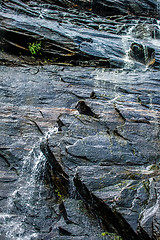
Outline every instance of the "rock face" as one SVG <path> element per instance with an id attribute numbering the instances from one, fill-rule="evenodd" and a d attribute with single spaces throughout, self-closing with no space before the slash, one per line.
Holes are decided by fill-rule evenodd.
<path id="1" fill-rule="evenodd" d="M 0 101 L 0 128 L 1 139 L 0 149 L 0 239 L 7 240 L 15 239 L 38 240 L 42 239 L 47 240 L 60 239 L 67 240 L 114 240 L 158 240 L 160 236 L 160 162 L 160 86 L 159 82 L 160 50 L 158 11 L 157 1 L 138 0 L 134 1 L 68 1 L 7 1 L 3 0 L 0 4 L 0 86 L 1 90 Z"/>
<path id="2" fill-rule="evenodd" d="M 153 114 L 148 107 L 143 105 L 140 101 L 135 98 L 135 94 L 127 92 L 132 84 L 137 77 L 144 79 L 143 74 L 139 72 L 135 75 L 129 74 L 126 81 L 127 89 L 123 86 L 126 91 L 121 97 L 111 97 L 111 99 L 105 99 L 103 94 L 96 99 L 87 100 L 88 105 L 92 106 L 92 109 L 99 115 L 99 119 L 89 116 L 83 114 L 61 115 L 60 118 L 62 124 L 61 131 L 58 135 L 58 141 L 56 136 L 50 139 L 50 145 L 53 146 L 52 141 L 56 141 L 61 149 L 61 155 L 62 165 L 66 167 L 66 171 L 72 168 L 71 175 L 75 174 L 74 181 L 78 193 L 91 210 L 100 218 L 108 231 L 113 229 L 124 239 L 152 239 L 152 237 L 157 235 L 158 231 L 153 230 L 152 225 L 157 225 L 154 207 L 158 200 L 157 190 L 155 195 L 151 197 L 153 190 L 152 184 L 157 182 L 159 178 L 159 158 L 160 154 L 159 149 L 159 112 L 155 109 L 155 115 L 151 115 Z M 114 78 L 111 71 L 110 76 L 107 71 L 101 74 L 105 76 L 105 80 Z M 115 85 L 122 90 L 122 79 Z M 127 236 L 120 230 L 128 228 Z M 109 94 L 109 89 L 104 87 L 107 94 Z M 155 198 L 150 206 L 150 199 Z M 149 215 L 144 215 L 150 211 L 153 212 Z M 122 73 L 118 73 L 119 79 Z M 139 85 L 137 79 L 136 88 Z M 154 77 L 150 75 L 149 80 Z M 132 230 L 130 233 L 129 225 Z M 127 82 L 130 78 L 130 84 Z M 122 227 L 118 228 L 122 223 Z M 101 76 L 98 80 L 101 81 Z"/>
<path id="3" fill-rule="evenodd" d="M 141 8 L 141 12 L 149 14 L 154 12 L 153 9 L 157 11 L 158 8 L 155 3 L 148 1 L 137 1 L 132 4 L 128 2 L 127 5 L 122 1 L 113 1 L 112 5 L 110 1 L 104 1 L 104 4 L 100 1 L 95 2 L 95 9 L 98 11 L 99 6 L 102 9 L 105 16 L 112 15 L 114 11 L 117 16 L 112 19 L 109 17 L 106 18 L 94 15 L 90 12 L 83 12 L 83 14 L 77 10 L 56 5 L 52 5 L 47 9 L 45 3 L 40 3 L 38 8 L 35 3 L 27 3 L 12 1 L 8 2 L 4 0 L 1 6 L 1 14 L 0 35 L 1 51 L 0 60 L 2 64 L 14 65 L 37 64 L 43 64 L 64 63 L 83 66 L 98 66 L 118 68 L 124 67 L 125 63 L 125 56 L 131 42 L 125 38 L 120 33 L 127 35 L 132 29 L 133 35 L 138 34 L 139 30 L 136 26 L 148 24 L 149 28 L 141 31 L 143 32 L 152 33 L 149 37 L 153 38 L 158 37 L 159 31 L 155 19 L 151 18 L 138 18 L 132 15 L 122 16 L 127 14 L 126 9 L 127 7 L 132 5 L 136 8 Z M 147 47 L 155 49 L 155 60 L 159 58 L 159 50 L 155 41 L 149 42 L 145 39 L 141 44 L 145 46 L 147 43 Z M 145 12 L 143 8 L 151 9 Z M 138 9 L 134 11 L 138 14 Z M 16 14 L 14 13 L 14 9 L 16 9 Z M 107 11 L 105 14 L 105 9 L 109 9 Z M 118 9 L 119 13 L 115 10 Z"/>
<path id="4" fill-rule="evenodd" d="M 108 0 L 102 0 L 100 1 L 96 0 L 92 1 L 88 1 L 80 0 L 82 1 L 77 1 L 77 4 L 82 3 L 80 4 L 85 5 L 91 8 L 92 11 L 101 15 L 106 16 L 122 15 L 133 14 L 133 15 L 155 17 L 157 16 L 157 2 L 155 1 L 137 0 L 133 2 L 132 0 L 126 0 L 128 1 L 122 0 L 112 0 L 114 1 Z"/>
<path id="5" fill-rule="evenodd" d="M 130 52 L 130 56 L 134 59 L 143 63 L 147 65 L 154 65 L 155 63 L 155 50 L 153 48 L 145 47 L 143 45 L 135 43 L 132 43 Z"/>

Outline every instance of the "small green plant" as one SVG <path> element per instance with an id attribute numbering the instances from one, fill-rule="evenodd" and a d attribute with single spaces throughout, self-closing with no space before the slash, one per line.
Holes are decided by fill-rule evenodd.
<path id="1" fill-rule="evenodd" d="M 122 240 L 122 238 L 114 233 L 104 232 L 102 232 L 101 235 L 103 237 L 108 236 L 113 240 Z"/>
<path id="2" fill-rule="evenodd" d="M 57 188 L 55 191 L 55 193 L 56 193 L 59 200 L 63 200 L 64 198 L 64 197 Z"/>
<path id="3" fill-rule="evenodd" d="M 102 231 L 101 236 L 105 237 L 104 236 L 108 235 L 108 232 L 103 232 Z"/>
<path id="4" fill-rule="evenodd" d="M 37 40 L 36 42 L 30 43 L 29 44 L 28 48 L 32 55 L 34 55 L 38 54 L 41 49 L 41 42 L 38 43 Z"/>

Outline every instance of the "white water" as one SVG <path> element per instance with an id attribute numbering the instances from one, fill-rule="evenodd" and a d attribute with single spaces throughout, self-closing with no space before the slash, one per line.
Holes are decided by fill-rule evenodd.
<path id="1" fill-rule="evenodd" d="M 45 214 L 51 214 L 48 206 L 45 200 L 46 193 L 46 189 L 43 182 L 44 178 L 44 172 L 46 161 L 45 157 L 40 150 L 40 143 L 49 137 L 53 133 L 57 133 L 57 128 L 53 128 L 48 131 L 45 137 L 41 138 L 39 142 L 34 145 L 32 150 L 29 152 L 28 156 L 24 158 L 21 173 L 18 180 L 16 189 L 8 200 L 6 209 L 4 213 L 0 217 L 3 222 L 3 233 L 7 240 L 20 240 L 24 239 L 25 240 L 38 239 L 38 235 L 39 233 L 37 229 L 36 222 L 34 225 L 34 220 L 38 219 L 43 222 L 45 219 Z M 38 226 L 38 220 L 37 223 Z"/>

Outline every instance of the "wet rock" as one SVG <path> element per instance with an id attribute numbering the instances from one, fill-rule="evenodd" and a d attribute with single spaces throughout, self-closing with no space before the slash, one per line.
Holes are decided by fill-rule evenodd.
<path id="1" fill-rule="evenodd" d="M 96 195 L 96 202 L 102 202 L 108 206 L 115 214 L 114 210 L 118 211 L 118 215 L 114 215 L 114 219 L 121 219 L 128 224 L 137 236 L 132 238 L 150 239 L 151 235 L 147 230 L 147 220 L 145 223 L 146 228 L 140 224 L 139 219 L 145 208 L 147 213 L 149 199 L 152 194 L 150 190 L 151 186 L 151 181 L 156 177 L 158 173 L 150 168 L 149 165 L 154 163 L 154 161 L 159 162 L 159 150 L 157 138 L 159 133 L 158 127 L 158 113 L 156 109 L 156 100 L 152 107 L 155 112 L 150 111 L 148 107 L 140 101 L 145 96 L 150 96 L 144 95 L 145 91 L 137 87 L 142 95 L 137 94 L 133 89 L 133 82 L 138 83 L 140 75 L 134 74 L 127 76 L 136 80 L 131 83 L 127 82 L 128 90 L 123 92 L 122 96 L 110 101 L 106 100 L 105 96 L 99 94 L 98 98 L 87 100 L 99 115 L 99 119 L 95 119 L 83 114 L 62 114 L 59 118 L 63 124 L 62 129 L 58 136 L 49 139 L 50 144 L 53 145 L 53 140 L 57 139 L 60 149 L 62 162 L 65 166 L 65 170 L 72 176 L 77 173 L 75 177 L 75 185 L 78 192 L 84 201 L 94 213 L 97 206 L 98 216 L 102 213 L 93 200 Z M 115 74 L 114 77 L 107 72 L 98 77 L 100 82 L 98 86 L 103 86 L 107 93 L 112 88 L 106 84 L 102 85 L 102 75 L 106 82 L 107 77 L 115 80 Z M 118 231 L 110 224 L 105 224 L 107 231 Z M 121 85 L 125 89 L 123 84 L 125 80 L 122 77 Z M 156 97 L 156 90 L 150 89 Z M 115 85 L 113 88 L 121 92 L 121 88 L 115 88 Z M 149 221 L 150 227 L 153 218 Z M 152 202 L 151 207 L 156 203 Z M 139 96 L 139 100 L 134 96 Z M 71 82 L 71 78 L 67 81 Z M 130 90 L 130 83 L 132 86 Z"/>
<path id="2" fill-rule="evenodd" d="M 142 164 L 142 162 L 141 157 L 134 153 L 132 146 L 124 140 L 124 141 L 125 142 L 121 141 L 122 145 L 121 147 L 116 140 L 112 137 L 108 136 L 109 137 L 101 136 L 90 136 L 92 137 L 87 137 L 77 141 L 74 145 L 70 146 L 67 147 L 67 153 L 68 153 L 73 156 L 78 157 L 86 158 L 87 160 L 92 162 L 96 162 L 100 164 L 112 164 L 113 162 L 117 164 L 123 165 L 124 163 L 129 164 L 130 163 L 138 164 Z"/>
<path id="3" fill-rule="evenodd" d="M 140 62 L 150 66 L 150 65 L 154 65 L 155 61 L 155 50 L 152 48 L 143 46 L 143 45 L 136 43 L 132 43 L 130 52 L 130 56 L 134 59 Z"/>
<path id="4" fill-rule="evenodd" d="M 124 41 L 120 34 L 127 34 L 134 25 L 137 33 L 139 30 L 138 26 L 150 26 L 149 28 L 144 27 L 142 31 L 147 37 L 151 32 L 152 25 L 156 29 L 157 29 L 153 21 L 146 18 L 142 19 L 140 24 L 137 24 L 137 18 L 132 15 L 128 17 L 128 14 L 134 13 L 138 15 L 145 14 L 150 16 L 154 13 L 153 8 L 157 11 L 156 4 L 154 3 L 144 1 L 143 5 L 139 0 L 134 3 L 118 1 L 111 2 L 109 1 L 98 1 L 92 2 L 91 10 L 99 12 L 102 10 L 105 15 L 116 15 L 115 18 L 107 19 L 95 15 L 91 13 L 84 13 L 80 15 L 79 10 L 73 9 L 75 5 L 80 7 L 81 3 L 86 4 L 86 2 L 78 2 L 76 5 L 69 1 L 59 6 L 59 2 L 57 1 L 50 6 L 41 3 L 37 9 L 36 4 L 22 3 L 14 1 L 9 4 L 5 2 L 5 6 L 2 3 L 1 10 L 1 14 L 2 22 L 0 26 L 1 37 L 0 42 L 0 50 L 1 48 L 0 60 L 1 64 L 18 66 L 23 66 L 24 64 L 39 65 L 63 63 L 81 66 L 101 66 L 109 68 L 120 68 L 125 65 L 124 58 L 126 49 L 124 49 Z M 9 13 L 6 16 L 5 7 L 8 8 Z M 40 45 L 38 52 L 33 49 Z M 145 6 L 148 10 L 147 12 L 143 10 Z M 127 16 L 117 16 L 117 14 L 127 15 Z M 144 24 L 143 20 L 146 21 L 148 25 Z M 73 8 L 66 8 L 66 3 L 69 7 Z M 46 23 L 50 21 L 50 25 Z M 100 34 L 100 30 L 104 30 Z M 131 13 L 129 9 L 133 10 Z M 17 11 L 19 17 L 17 17 Z M 19 20 L 20 18 L 24 21 Z"/>
<path id="5" fill-rule="evenodd" d="M 88 212 L 88 214 L 85 206 L 81 200 L 71 199 L 65 199 L 63 203 L 63 212 L 65 211 L 65 215 L 61 213 L 62 213 L 62 209 L 60 209 L 60 214 L 61 216 L 60 220 L 52 225 L 50 233 L 48 234 L 43 238 L 44 240 L 49 239 L 58 239 L 56 238 L 65 239 L 90 239 L 94 238 L 99 240 L 104 239 L 102 235 L 102 231 L 98 221 L 94 218 L 92 214 Z M 110 240 L 110 237 L 106 238 Z M 66 220 L 66 216 L 67 214 L 67 218 Z M 71 235 L 70 237 L 67 235 Z"/>
<path id="6" fill-rule="evenodd" d="M 94 208 L 94 202 L 91 203 L 90 193 L 98 197 L 99 201 L 104 200 L 102 201 L 111 208 L 114 213 L 115 210 L 120 213 L 135 231 L 139 228 L 138 220 L 140 212 L 148 205 L 149 198 L 152 194 L 150 188 L 152 180 L 152 175 L 156 175 L 158 173 L 151 171 L 153 170 L 147 172 L 142 169 L 140 172 L 138 168 L 135 168 L 130 167 L 130 168 L 114 166 L 102 167 L 96 165 L 93 167 L 79 167 L 77 170 L 78 177 L 77 175 L 75 179 L 77 189 L 80 195 L 82 195 L 83 199 Z M 146 233 L 149 232 L 146 227 L 145 232 L 138 230 L 139 237 L 143 239 L 145 233 L 147 237 L 144 239 L 149 239 Z M 84 191 L 87 186 L 88 190 Z"/>
<path id="7" fill-rule="evenodd" d="M 150 16 L 150 14 L 154 17 L 158 15 L 157 10 L 157 3 L 154 1 L 148 1 L 142 0 L 144 1 L 139 0 L 134 2 L 134 3 L 130 0 L 128 2 L 128 6 L 127 6 L 130 13 L 133 14 L 140 16 L 140 15 L 143 16 Z"/>
<path id="8" fill-rule="evenodd" d="M 48 133 L 48 148 L 45 140 L 43 144 L 46 155 L 41 164 L 47 160 L 50 161 L 48 175 L 50 181 L 55 175 L 62 180 L 60 186 L 65 186 L 66 195 L 62 196 L 62 192 L 54 188 L 55 181 L 40 190 L 36 188 L 33 200 L 24 199 L 29 188 L 25 185 L 26 177 L 21 181 L 24 185 L 14 197 L 14 203 L 13 213 L 22 214 L 23 210 L 27 215 L 23 227 L 27 229 L 29 235 L 32 231 L 37 234 L 37 239 L 47 237 L 51 239 L 62 238 L 92 239 L 94 233 L 97 239 L 104 239 L 101 234 L 107 231 L 93 214 L 88 219 L 89 209 L 82 203 L 83 207 L 80 211 L 78 221 L 78 229 L 76 220 L 78 213 L 74 212 L 77 207 L 72 198 L 76 198 L 76 189 L 71 179 L 78 173 L 81 181 L 94 196 L 112 209 L 116 206 L 117 211 L 136 233 L 139 229 L 139 236 L 149 236 L 152 231 L 150 225 L 154 223 L 153 235 L 157 236 L 158 230 L 159 213 L 154 211 L 147 219 L 149 209 L 153 209 L 157 200 L 149 201 L 152 197 L 155 186 L 151 186 L 152 179 L 158 177 L 156 171 L 147 171 L 151 164 L 159 165 L 159 97 L 159 71 L 155 70 L 144 71 L 140 70 L 128 72 L 124 71 L 110 71 L 103 68 L 92 69 L 94 68 L 51 66 L 38 67 L 10 68 L 1 67 L 1 74 L 3 94 L 1 96 L 1 127 L 1 153 L 8 160 L 8 164 L 3 157 L 1 166 L 2 170 L 9 172 L 8 168 L 12 166 L 21 172 L 22 159 L 32 152 L 30 161 L 27 157 L 27 163 L 25 171 L 29 173 L 35 156 L 40 157 L 37 153 L 31 151 L 35 143 L 40 144 L 40 139 L 45 137 L 40 132 L 32 119 L 37 123 L 43 133 L 54 126 L 53 131 Z M 75 104 L 82 98 L 92 110 L 97 114 L 100 118 L 80 114 L 75 109 Z M 1 200 L 2 212 L 12 192 L 17 189 L 17 181 L 4 183 L 5 193 Z M 38 171 L 39 179 L 36 173 L 36 183 L 40 184 L 46 170 L 40 166 Z M 71 236 L 60 236 L 59 227 L 71 233 Z M 50 228 L 60 221 L 60 225 L 55 231 L 49 233 Z M 59 203 L 64 201 L 64 209 L 60 215 Z M 93 90 L 96 94 L 97 98 L 91 99 L 90 95 Z M 15 217 L 13 223 L 21 221 Z M 56 170 L 57 163 L 62 167 Z M 31 204 L 29 209 L 24 204 Z M 34 208 L 38 198 L 39 204 Z M 109 235 L 105 235 L 109 239 L 113 239 Z M 62 178 L 67 175 L 67 181 Z M 81 235 L 75 235 L 77 230 Z M 63 225 L 60 220 L 60 216 L 63 220 Z M 59 126 L 57 126 L 57 118 Z"/>
<path id="9" fill-rule="evenodd" d="M 84 31 L 81 31 L 81 26 L 85 20 L 87 25 L 92 21 L 92 17 L 85 15 L 79 25 L 76 20 L 80 12 L 72 12 L 72 10 L 60 9 L 56 5 L 57 11 L 51 9 L 48 11 L 42 3 L 38 9 L 33 5 L 21 4 L 24 5 L 20 7 L 18 3 L 12 1 L 12 5 L 17 9 L 22 7 L 24 11 L 27 8 L 29 12 L 24 13 L 34 20 L 29 20 L 20 10 L 19 12 L 24 21 L 19 21 L 17 17 L 13 16 L 15 10 L 8 4 L 7 6 L 12 14 L 6 16 L 5 9 L 2 4 L 1 15 L 3 20 L 0 29 L 1 34 L 0 45 L 1 52 L 0 59 L 3 64 L 11 65 L 36 64 L 42 65 L 43 64 L 64 63 L 76 65 L 93 66 L 117 67 L 121 67 L 125 64 L 123 60 L 124 52 L 122 46 L 122 42 L 121 38 L 115 35 L 113 36 L 107 33 L 99 34 L 97 30 L 99 29 L 98 23 L 96 23 L 96 29 L 89 29 L 92 27 L 84 25 Z M 36 46 L 40 46 L 39 51 L 35 53 Z M 51 23 L 50 25 L 46 24 L 46 19 Z M 99 21 L 98 17 L 92 16 L 96 18 L 95 21 Z M 9 24 L 7 19 L 11 20 Z M 35 15 L 40 17 L 35 18 Z M 52 24 L 54 20 L 56 23 Z M 33 16 L 29 13 L 33 13 Z M 46 15 L 47 11 L 49 15 Z M 116 43 L 114 40 L 116 37 Z M 65 19 L 63 16 L 64 13 Z"/>
<path id="10" fill-rule="evenodd" d="M 144 39 L 154 38 L 158 35 L 157 33 L 158 29 L 156 28 L 157 27 L 151 24 L 147 24 L 141 23 L 143 24 L 138 24 L 134 27 L 133 28 L 131 32 L 132 32 L 132 34 L 135 38 Z"/>
<path id="11" fill-rule="evenodd" d="M 157 12 L 157 3 L 154 1 L 149 1 L 149 2 L 144 0 L 142 1 L 138 0 L 134 1 L 134 3 L 130 0 L 126 2 L 127 1 L 122 1 L 116 0 L 112 1 L 108 0 L 103 1 L 105 0 L 98 1 L 96 0 L 92 2 L 87 2 L 82 0 L 76 2 L 81 6 L 86 6 L 84 7 L 88 8 L 94 12 L 104 16 L 123 15 L 132 14 L 140 16 L 150 16 L 149 14 L 154 17 L 158 15 Z"/>
<path id="12" fill-rule="evenodd" d="M 6 200 L 10 195 L 11 197 L 12 192 L 15 188 L 17 183 L 16 182 L 18 178 L 16 173 L 15 172 L 10 170 L 9 172 L 7 167 L 6 169 L 4 169 L 0 171 L 1 175 L 0 180 L 1 187 L 0 192 L 0 212 L 3 212 L 3 210 L 6 204 Z"/>
<path id="13" fill-rule="evenodd" d="M 87 106 L 87 104 L 82 100 L 80 100 L 77 104 L 75 108 L 77 109 L 80 114 L 82 114 L 90 116 L 97 118 L 99 117 L 93 112 L 89 106 Z"/>
<path id="14" fill-rule="evenodd" d="M 154 236 L 157 238 L 158 235 L 159 237 L 159 203 L 160 205 L 159 198 L 159 180 L 156 175 L 150 182 L 150 186 L 149 190 L 150 192 L 150 196 L 148 200 L 148 205 L 146 209 L 141 213 L 140 218 L 140 224 L 141 228 L 145 229 L 145 230 L 148 234 L 150 237 Z M 159 174 L 158 171 L 157 174 Z M 156 174 L 156 171 L 155 172 Z"/>
<path id="15" fill-rule="evenodd" d="M 101 1 L 83 2 L 43 1 L 35 2 L 7 1 L 3 0 L 0 5 L 0 58 L 1 100 L 1 117 L 0 170 L 1 174 L 0 205 L 0 238 L 5 239 L 7 235 L 15 239 L 77 239 L 103 239 L 112 240 L 117 238 L 149 240 L 159 238 L 159 159 L 160 155 L 159 148 L 159 68 L 160 64 L 159 35 L 159 28 L 158 21 L 152 17 L 157 17 L 157 9 L 156 2 L 143 0 L 130 1 Z M 41 47 L 38 51 L 34 49 L 35 45 Z M 131 45 L 130 56 L 127 54 Z M 5 66 L 22 66 L 14 68 Z M 74 108 L 78 101 L 77 110 Z M 31 67 L 30 64 L 39 66 Z"/>
<path id="16" fill-rule="evenodd" d="M 61 198 L 65 196 L 67 196 L 68 192 L 69 182 L 69 176 L 65 173 L 60 164 L 56 159 L 48 144 L 46 143 L 41 143 L 41 150 L 46 158 L 47 159 L 45 172 L 44 176 L 47 182 L 47 183 L 51 183 L 54 187 L 56 195 L 57 193 L 57 198 Z"/>
<path id="17" fill-rule="evenodd" d="M 79 175 L 77 175 L 74 180 L 74 182 L 78 192 L 83 199 L 86 203 L 91 209 L 101 220 L 106 229 L 110 231 L 115 231 L 125 239 L 140 239 L 129 225 L 121 215 L 116 212 L 116 210 L 113 212 L 107 204 L 99 198 L 97 198 L 94 194 L 90 192 L 83 182 L 81 182 L 78 176 Z"/>
<path id="18" fill-rule="evenodd" d="M 96 99 L 96 94 L 93 90 L 90 95 L 90 98 L 94 99 L 95 97 Z"/>

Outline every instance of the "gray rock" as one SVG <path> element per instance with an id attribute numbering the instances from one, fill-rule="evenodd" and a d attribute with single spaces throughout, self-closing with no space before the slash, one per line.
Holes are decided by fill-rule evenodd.
<path id="1" fill-rule="evenodd" d="M 75 2 L 58 0 L 51 3 L 43 1 L 35 2 L 7 1 L 0 2 L 0 87 L 1 91 L 0 100 L 0 198 L 0 239 L 51 239 L 108 239 L 143 240 L 158 239 L 160 232 L 159 193 L 159 161 L 160 157 L 159 144 L 159 111 L 160 107 L 159 90 L 159 73 L 160 59 L 158 23 L 157 2 L 144 0 L 138 1 L 96 1 L 88 2 Z M 132 59 L 128 56 L 128 52 L 133 41 L 140 46 L 147 46 L 149 60 L 155 60 L 154 64 L 144 65 L 144 47 L 142 56 Z M 90 110 L 88 114 L 75 108 L 78 102 L 84 102 Z M 41 48 L 36 54 L 29 50 L 29 46 L 34 46 L 38 43 Z M 154 59 L 149 55 L 149 49 L 154 49 Z"/>

